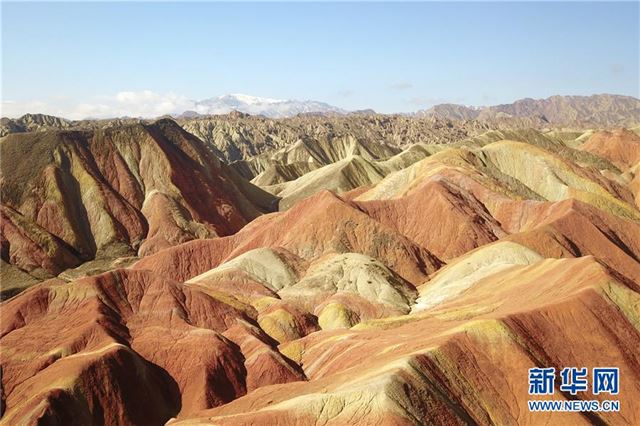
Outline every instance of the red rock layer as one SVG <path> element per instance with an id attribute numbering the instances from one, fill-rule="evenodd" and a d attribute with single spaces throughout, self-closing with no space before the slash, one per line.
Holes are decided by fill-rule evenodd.
<path id="1" fill-rule="evenodd" d="M 116 424 L 160 423 L 179 413 L 185 414 L 226 403 L 259 386 L 305 379 L 299 367 L 279 354 L 274 342 L 255 326 L 255 310 L 234 301 L 231 295 L 224 301 L 198 287 L 191 287 L 146 271 L 117 270 L 70 283 L 37 286 L 3 304 L 1 335 L 4 402 L 7 408 L 2 422 L 42 422 L 63 423 L 72 418 Z"/>
<path id="2" fill-rule="evenodd" d="M 590 137 L 585 143 L 580 146 L 581 150 L 587 151 L 607 159 L 623 171 L 640 163 L 640 136 L 632 131 L 625 129 L 618 129 L 613 131 L 603 131 L 597 132 Z"/>
<path id="3" fill-rule="evenodd" d="M 440 258 L 446 260 L 456 257 L 472 249 L 496 240 L 506 235 L 499 222 L 494 219 L 482 203 L 477 200 L 471 193 L 445 180 L 429 181 L 409 195 L 399 199 L 356 202 L 364 211 L 381 222 L 395 229 L 420 245 L 427 248 Z M 411 212 L 422 212 L 415 215 Z"/>
<path id="4" fill-rule="evenodd" d="M 2 195 L 3 211 L 2 244 L 3 259 L 27 272 L 39 269 L 53 275 L 89 259 L 136 254 L 143 256 L 164 248 L 196 238 L 228 235 L 237 231 L 266 208 L 274 198 L 242 180 L 216 158 L 203 142 L 183 130 L 173 121 L 165 119 L 148 125 L 138 124 L 93 131 L 52 131 L 10 135 L 2 140 Z M 40 248 L 25 249 L 34 245 Z"/>
<path id="5" fill-rule="evenodd" d="M 593 423 L 636 424 L 640 417 L 640 409 L 633 398 L 640 390 L 639 357 L 631 348 L 640 344 L 640 334 L 632 319 L 638 312 L 633 306 L 640 301 L 639 294 L 614 278 L 592 258 L 547 261 L 508 270 L 482 280 L 463 296 L 412 318 L 383 321 L 358 330 L 321 331 L 296 342 L 309 382 L 274 386 L 260 389 L 221 407 L 199 413 L 183 423 L 248 425 L 257 423 L 284 424 L 288 422 L 310 424 L 320 419 L 327 424 L 534 424 L 550 422 L 560 424 L 584 424 Z M 586 418 L 578 413 L 531 413 L 524 401 L 537 398 L 528 395 L 527 370 L 540 365 L 561 368 L 576 365 L 593 367 L 604 365 L 618 365 L 623 376 L 628 378 L 620 391 L 621 412 L 590 414 Z M 572 396 L 556 389 L 553 399 L 568 400 Z M 604 400 L 608 396 L 587 394 L 583 398 Z"/>
<path id="6" fill-rule="evenodd" d="M 346 201 L 326 190 L 301 202 L 286 212 L 272 214 L 260 217 L 231 237 L 196 241 L 162 251 L 141 260 L 135 265 L 135 269 L 148 269 L 180 281 L 185 281 L 219 265 L 224 262 L 250 250 L 262 247 L 282 248 L 304 259 L 310 260 L 321 256 L 326 253 L 338 253 L 353 252 L 365 254 L 380 260 L 409 282 L 416 284 L 424 280 L 427 275 L 437 269 L 442 264 L 436 257 L 417 244 L 388 226 L 363 212 L 357 205 Z"/>

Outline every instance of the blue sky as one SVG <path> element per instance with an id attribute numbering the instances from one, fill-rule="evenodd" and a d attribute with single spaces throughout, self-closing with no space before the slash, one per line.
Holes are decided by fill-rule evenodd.
<path id="1" fill-rule="evenodd" d="M 207 98 L 227 93 L 245 93 L 258 96 L 318 100 L 349 109 L 372 108 L 381 112 L 413 111 L 444 102 L 484 105 L 509 102 L 522 97 L 542 98 L 555 94 L 577 94 L 611 93 L 639 96 L 639 3 L 553 2 L 381 3 L 2 3 L 2 86 L 3 116 L 38 110 L 79 118 L 83 115 L 108 115 L 120 112 L 123 103 L 150 116 L 167 108 L 181 108 L 183 100 Z"/>

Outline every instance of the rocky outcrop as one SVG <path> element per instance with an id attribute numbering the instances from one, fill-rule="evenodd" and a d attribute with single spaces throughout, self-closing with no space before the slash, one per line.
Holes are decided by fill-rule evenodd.
<path id="1" fill-rule="evenodd" d="M 310 156 L 323 165 L 328 164 L 327 155 L 334 163 L 338 158 L 329 154 L 321 154 L 330 151 L 332 146 L 350 146 L 344 141 L 355 140 L 367 150 L 376 150 L 385 146 L 398 147 L 418 143 L 432 144 L 452 142 L 469 136 L 473 136 L 488 130 L 488 126 L 474 121 L 458 122 L 430 117 L 412 117 L 400 115 L 365 114 L 361 115 L 331 116 L 302 116 L 277 120 L 256 116 L 243 117 L 211 116 L 177 120 L 185 129 L 210 144 L 221 153 L 223 159 L 229 162 L 248 160 L 260 154 L 265 154 L 266 159 L 279 154 L 272 151 L 282 150 L 290 160 L 285 163 L 293 163 L 291 153 L 283 148 L 291 146 L 294 152 L 302 154 L 298 161 L 307 162 Z M 266 169 L 265 160 L 251 160 L 248 165 L 238 164 L 239 171 L 247 170 L 250 174 L 244 176 L 251 179 Z"/>
<path id="2" fill-rule="evenodd" d="M 62 118 L 43 114 L 26 114 L 16 119 L 2 118 L 0 122 L 0 137 L 13 133 L 19 133 L 58 129 L 66 129 L 73 126 L 73 122 Z"/>
<path id="3" fill-rule="evenodd" d="M 147 255 L 163 248 L 193 239 L 232 234 L 263 212 L 275 207 L 275 198 L 247 182 L 218 160 L 201 141 L 168 119 L 147 125 L 140 124 L 93 131 L 52 131 L 10 135 L 2 139 L 2 260 L 36 276 L 53 275 L 92 259 Z"/>

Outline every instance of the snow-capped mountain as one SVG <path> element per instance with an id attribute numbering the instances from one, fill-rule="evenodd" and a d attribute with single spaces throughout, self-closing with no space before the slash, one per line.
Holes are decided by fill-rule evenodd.
<path id="1" fill-rule="evenodd" d="M 273 118 L 291 117 L 301 113 L 330 113 L 343 114 L 347 111 L 331 105 L 322 102 L 307 100 L 308 101 L 286 100 L 258 97 L 241 94 L 230 94 L 195 102 L 193 110 L 199 114 L 225 114 L 234 110 L 253 115 L 262 115 Z"/>

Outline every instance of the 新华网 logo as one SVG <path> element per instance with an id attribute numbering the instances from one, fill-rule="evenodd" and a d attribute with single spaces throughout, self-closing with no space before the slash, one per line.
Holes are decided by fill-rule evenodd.
<path id="1" fill-rule="evenodd" d="M 592 395 L 606 394 L 618 396 L 620 383 L 619 367 L 593 367 L 590 378 L 588 368 L 567 367 L 562 369 L 557 376 L 555 367 L 547 368 L 530 368 L 528 377 L 529 395 L 553 395 L 556 388 L 556 379 L 559 378 L 559 390 L 574 397 L 589 390 L 590 384 Z M 530 411 L 571 411 L 576 412 L 599 411 L 620 411 L 620 401 L 614 400 L 609 401 L 585 400 L 570 398 L 566 400 L 528 400 Z"/>

